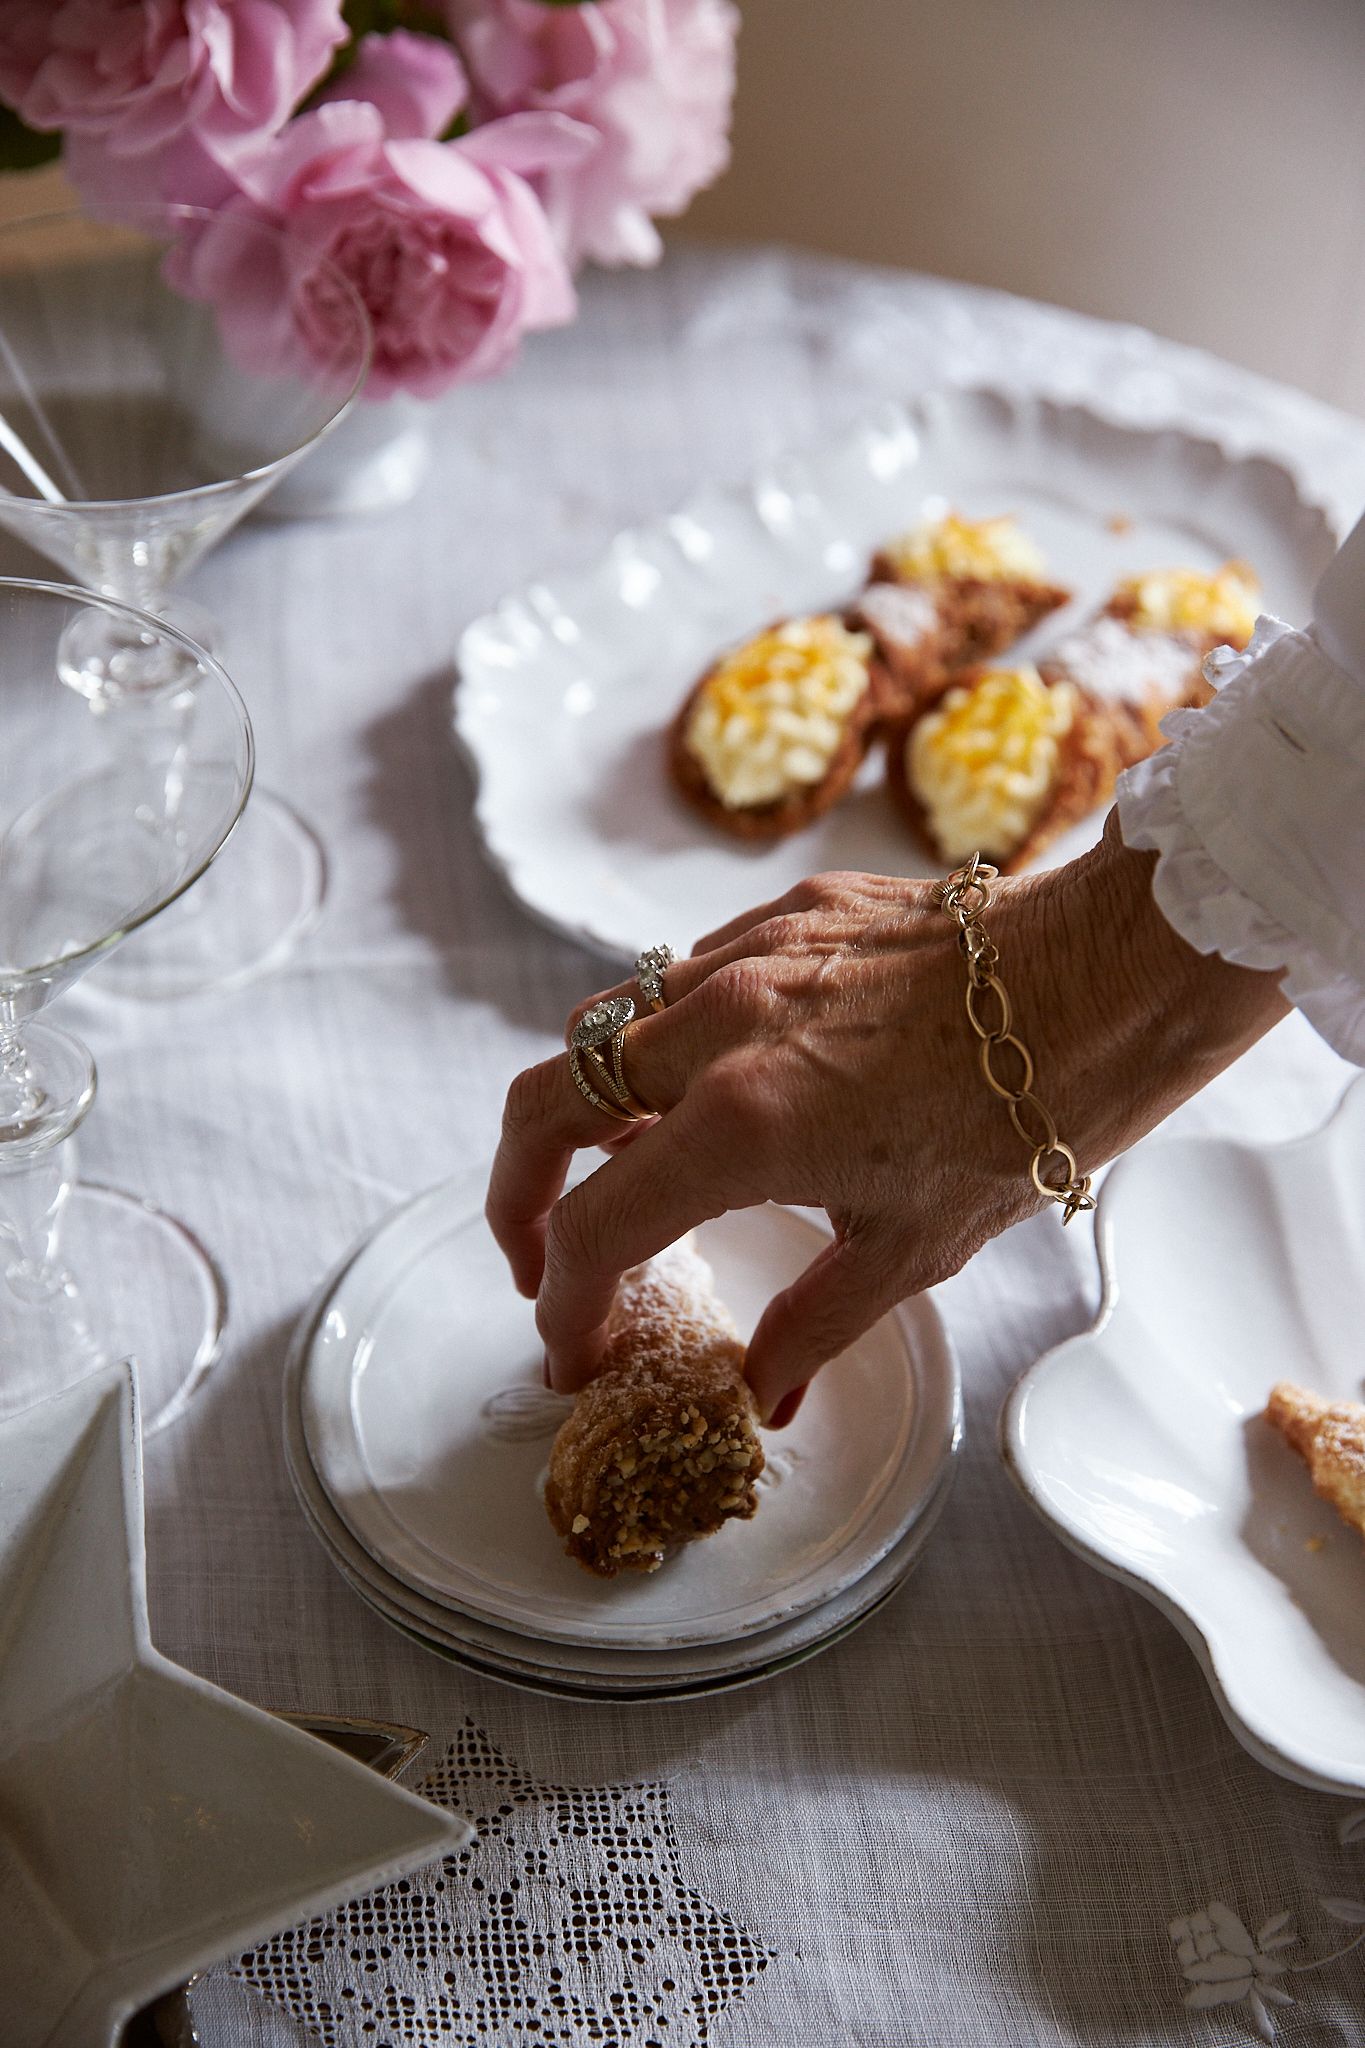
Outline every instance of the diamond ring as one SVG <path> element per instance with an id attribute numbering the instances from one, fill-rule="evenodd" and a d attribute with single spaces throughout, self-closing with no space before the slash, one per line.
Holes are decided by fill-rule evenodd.
<path id="1" fill-rule="evenodd" d="M 663 976 L 669 966 L 675 963 L 676 956 L 671 946 L 665 943 L 650 948 L 640 954 L 636 962 L 635 973 L 642 991 L 652 1010 L 661 1011 L 667 1006 L 663 988 Z"/>
<path id="2" fill-rule="evenodd" d="M 568 1046 L 570 1072 L 577 1088 L 589 1103 L 617 1120 L 631 1123 L 651 1118 L 655 1113 L 634 1094 L 625 1077 L 623 1048 L 626 1032 L 636 1015 L 631 998 L 610 998 L 594 1004 L 573 1027 Z"/>

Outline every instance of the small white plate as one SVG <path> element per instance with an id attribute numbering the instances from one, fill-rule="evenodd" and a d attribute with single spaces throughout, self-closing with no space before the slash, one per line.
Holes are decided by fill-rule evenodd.
<path id="1" fill-rule="evenodd" d="M 571 1681 L 556 1673 L 539 1673 L 472 1649 L 462 1638 L 416 1623 L 399 1608 L 392 1608 L 362 1582 L 351 1580 L 353 1589 L 369 1608 L 415 1644 L 462 1668 L 525 1692 L 584 1703 L 630 1706 L 673 1704 L 755 1686 L 814 1659 L 855 1632 L 898 1591 L 901 1581 L 895 1580 L 852 1616 L 800 1646 L 768 1661 L 752 1661 L 724 1674 L 705 1675 L 690 1682 L 677 1681 L 627 1690 L 611 1682 Z"/>
<path id="2" fill-rule="evenodd" d="M 384 1620 L 435 1653 L 511 1685 L 564 1698 L 636 1704 L 701 1696 L 754 1684 L 811 1659 L 846 1638 L 899 1590 L 919 1557 L 948 1494 L 951 1468 L 915 1530 L 855 1588 L 815 1613 L 725 1646 L 700 1646 L 688 1652 L 606 1652 L 548 1643 L 539 1658 L 534 1645 L 472 1617 L 439 1608 L 382 1572 L 353 1541 L 328 1506 L 307 1466 L 291 1449 L 291 1475 L 311 1528 L 352 1590 Z"/>
<path id="3" fill-rule="evenodd" d="M 712 829 L 675 794 L 666 772 L 664 733 L 689 687 L 718 651 L 777 616 L 845 601 L 858 589 L 876 543 L 949 505 L 971 516 L 1016 512 L 1077 600 L 1021 645 L 1031 654 L 1095 607 L 1122 575 L 1153 566 L 1208 566 L 1245 556 L 1263 579 L 1265 608 L 1296 622 L 1308 616 L 1313 587 L 1335 545 L 1327 513 L 1303 499 L 1289 471 L 1266 457 L 1238 455 L 1177 429 L 1121 426 L 1083 407 L 988 391 L 938 393 L 911 407 L 889 406 L 854 433 L 778 463 L 743 489 L 708 491 L 659 524 L 622 533 L 594 570 L 534 583 L 467 628 L 460 644 L 454 730 L 478 780 L 476 815 L 490 854 L 525 907 L 550 925 L 624 960 L 660 940 L 679 946 L 816 871 L 836 869 L 911 875 L 938 872 L 909 838 L 883 788 L 881 750 L 868 759 L 855 792 L 811 828 L 773 846 L 741 844 Z M 1048 861 L 1062 863 L 1095 839 L 1100 812 L 1049 848 Z"/>
<path id="4" fill-rule="evenodd" d="M 1231 1729 L 1256 1758 L 1293 1780 L 1334 1793 L 1365 1792 L 1365 1542 L 1314 1495 L 1305 1466 L 1262 1416 L 1272 1384 L 1286 1377 L 1333 1398 L 1361 1399 L 1365 1357 L 1365 1082 L 1354 1084 L 1329 1124 L 1309 1137 L 1269 1148 L 1204 1137 L 1147 1143 L 1116 1164 L 1101 1193 L 1098 1228 L 1105 1297 L 1095 1329 L 1047 1353 L 1016 1386 L 1002 1420 L 1002 1454 L 1025 1494 L 1068 1546 L 1154 1600 L 1192 1644 Z"/>
<path id="5" fill-rule="evenodd" d="M 936 1491 L 959 1428 L 956 1366 L 930 1302 L 914 1301 L 885 1319 L 817 1380 L 795 1425 L 770 1440 L 759 1514 L 685 1550 L 656 1575 L 597 1580 L 566 1558 L 544 1511 L 540 1490 L 551 1439 L 568 1406 L 543 1392 L 532 1306 L 516 1294 L 464 1180 L 432 1190 L 387 1218 L 342 1269 L 311 1329 L 301 1364 L 301 1409 L 308 1456 L 329 1499 L 358 1542 L 387 1573 L 436 1601 L 527 1637 L 626 1649 L 675 1649 L 737 1638 L 807 1613 L 852 1586 L 902 1539 Z M 747 1333 L 765 1304 L 828 1242 L 826 1232 L 796 1212 L 769 1207 L 723 1217 L 698 1234 L 722 1295 Z"/>
<path id="6" fill-rule="evenodd" d="M 315 1536 L 353 1590 L 387 1620 L 433 1649 L 507 1682 L 568 1697 L 636 1700 L 672 1698 L 747 1684 L 803 1661 L 842 1639 L 896 1592 L 916 1563 L 947 1500 L 956 1463 L 952 1456 L 943 1464 L 937 1484 L 901 1541 L 862 1580 L 825 1606 L 783 1624 L 731 1641 L 676 1650 L 625 1649 L 551 1641 L 533 1642 L 477 1617 L 436 1603 L 383 1570 L 356 1541 L 333 1508 L 312 1467 L 303 1430 L 300 1397 L 301 1367 L 308 1348 L 309 1324 L 305 1320 L 292 1347 L 285 1374 L 284 1436 L 287 1461 L 298 1498 Z M 960 1440 L 959 1390 L 953 1382 L 954 1450 Z"/>

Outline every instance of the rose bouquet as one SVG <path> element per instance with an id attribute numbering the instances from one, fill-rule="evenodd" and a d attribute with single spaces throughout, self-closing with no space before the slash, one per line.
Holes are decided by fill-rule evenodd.
<path id="1" fill-rule="evenodd" d="M 738 14 L 729 0 L 11 0 L 0 11 L 0 164 L 29 165 L 57 152 L 83 200 L 105 213 L 136 201 L 204 208 L 172 274 L 187 292 L 211 297 L 242 343 L 286 322 L 297 340 L 325 320 L 328 261 L 358 288 L 375 328 L 371 397 L 405 390 L 425 397 L 505 368 L 525 332 L 567 322 L 575 313 L 574 274 L 583 262 L 650 264 L 661 251 L 654 218 L 675 215 L 725 166 Z M 292 274 L 264 293 L 214 246 L 214 223 L 246 216 L 287 231 Z"/>

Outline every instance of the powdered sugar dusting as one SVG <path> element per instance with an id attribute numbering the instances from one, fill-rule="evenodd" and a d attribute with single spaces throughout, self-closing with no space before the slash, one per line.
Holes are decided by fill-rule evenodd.
<path id="1" fill-rule="evenodd" d="M 1135 630 L 1108 615 L 1096 618 L 1062 640 L 1046 659 L 1045 668 L 1049 681 L 1065 677 L 1093 695 L 1111 701 L 1141 701 L 1154 692 L 1174 698 L 1182 694 L 1198 671 L 1198 659 L 1188 642 L 1177 634 Z"/>
<path id="2" fill-rule="evenodd" d="M 907 648 L 919 646 L 938 626 L 938 614 L 934 599 L 923 589 L 890 583 L 878 583 L 867 587 L 859 601 L 859 611 L 863 620 L 877 636 L 890 645 Z"/>

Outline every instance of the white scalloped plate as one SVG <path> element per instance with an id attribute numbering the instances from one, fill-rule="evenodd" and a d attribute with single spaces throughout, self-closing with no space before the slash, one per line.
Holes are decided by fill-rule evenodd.
<path id="1" fill-rule="evenodd" d="M 1077 599 L 1022 647 L 1033 652 L 1097 604 L 1124 573 L 1175 563 L 1208 568 L 1233 555 L 1250 559 L 1263 580 L 1266 608 L 1294 621 L 1308 616 L 1313 585 L 1334 549 L 1329 518 L 1273 459 L 1235 454 L 1179 430 L 1118 425 L 1083 407 L 988 391 L 952 391 L 885 408 L 856 431 L 774 465 L 742 489 L 706 491 L 669 519 L 621 534 L 595 569 L 535 582 L 468 627 L 460 643 L 454 730 L 478 780 L 476 816 L 491 857 L 524 905 L 546 923 L 621 959 L 663 939 L 679 945 L 823 868 L 910 874 L 937 872 L 908 837 L 883 789 L 880 752 L 868 759 L 856 790 L 822 821 L 774 846 L 741 845 L 708 826 L 674 793 L 665 771 L 664 732 L 689 686 L 719 650 L 776 616 L 841 601 L 857 589 L 875 543 L 949 503 L 971 516 L 1017 512 Z M 1050 848 L 1049 861 L 1063 862 L 1095 839 L 1100 813 Z"/>
<path id="2" fill-rule="evenodd" d="M 1002 1418 L 1002 1456 L 1028 1499 L 1069 1547 L 1153 1600 L 1195 1649 L 1223 1715 L 1244 1747 L 1274 1771 L 1318 1789 L 1355 1795 L 1365 1790 L 1365 1542 L 1313 1493 L 1305 1466 L 1262 1418 L 1270 1386 L 1285 1377 L 1336 1398 L 1362 1399 L 1365 1344 L 1365 1082 L 1354 1084 L 1327 1125 L 1311 1136 L 1268 1148 L 1213 1138 L 1154 1141 L 1117 1163 L 1102 1191 L 1097 1225 L 1105 1295 L 1096 1327 L 1044 1355 L 1016 1386 Z"/>

